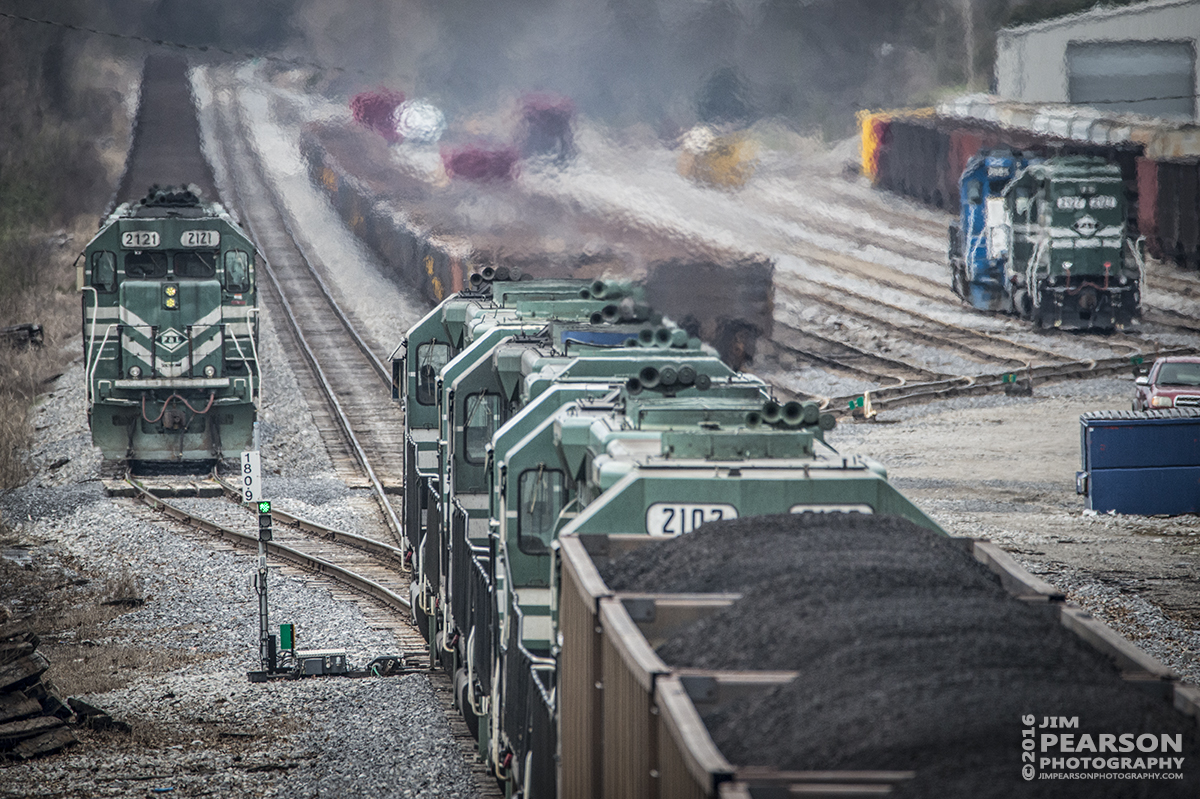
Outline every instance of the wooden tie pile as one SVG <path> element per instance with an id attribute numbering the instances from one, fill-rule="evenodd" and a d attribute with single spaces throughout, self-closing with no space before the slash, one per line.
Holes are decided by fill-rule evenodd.
<path id="1" fill-rule="evenodd" d="M 52 682 L 44 676 L 50 664 L 42 654 L 37 651 L 38 637 L 30 631 L 18 625 L 0 628 L 0 758 L 25 759 L 51 753 L 78 742 L 71 725 L 87 726 L 96 729 L 129 729 L 123 723 L 114 721 L 107 713 L 75 698 L 61 700 Z"/>

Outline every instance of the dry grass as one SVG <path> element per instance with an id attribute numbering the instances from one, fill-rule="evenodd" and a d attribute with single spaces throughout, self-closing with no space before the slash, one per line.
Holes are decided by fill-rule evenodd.
<path id="1" fill-rule="evenodd" d="M 39 651 L 50 661 L 49 677 L 63 697 L 108 691 L 122 686 L 137 675 L 166 673 L 210 656 L 175 650 L 148 648 L 143 641 L 134 644 L 116 641 L 108 622 L 142 605 L 144 596 L 139 580 L 130 572 L 92 579 L 68 576 L 82 571 L 77 563 L 67 563 L 24 568 L 9 561 L 0 560 L 0 604 L 13 614 L 13 619 L 40 637 Z"/>
<path id="2" fill-rule="evenodd" d="M 27 234 L 16 241 L 10 240 L 0 250 L 0 273 L 16 278 L 0 289 L 0 325 L 39 324 L 43 327 L 44 341 L 41 346 L 15 345 L 0 338 L 0 489 L 16 487 L 29 479 L 33 465 L 28 457 L 33 439 L 29 411 L 46 382 L 62 372 L 78 354 L 71 345 L 79 334 L 80 300 L 74 289 L 73 261 L 94 230 L 94 217 L 79 218 L 71 229 Z"/>

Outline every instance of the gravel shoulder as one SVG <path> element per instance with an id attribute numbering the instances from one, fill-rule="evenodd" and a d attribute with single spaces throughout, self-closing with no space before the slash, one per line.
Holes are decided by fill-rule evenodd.
<path id="1" fill-rule="evenodd" d="M 257 604 L 250 582 L 254 559 L 187 531 L 132 501 L 107 498 L 99 481 L 100 460 L 90 441 L 82 406 L 83 366 L 77 361 L 42 400 L 36 412 L 38 477 L 0 498 L 0 512 L 9 531 L 2 542 L 8 557 L 0 561 L 0 615 L 18 618 L 55 609 L 76 622 L 43 636 L 40 650 L 52 660 L 49 675 L 64 695 L 79 696 L 132 726 L 132 733 L 80 731 L 80 745 L 27 763 L 0 763 L 0 797 L 142 795 L 159 788 L 178 796 L 476 796 L 478 791 L 453 739 L 444 710 L 425 675 L 353 680 L 333 678 L 250 684 L 245 672 L 257 668 Z M 290 569 L 271 569 L 272 622 L 294 621 L 302 647 L 347 649 L 351 664 L 363 667 L 372 657 L 399 652 L 391 632 L 374 627 L 356 602 L 339 598 Z M 354 528 L 361 512 L 352 492 L 320 470 L 320 458 L 279 459 L 267 483 L 286 506 Z M 314 440 L 303 415 L 283 405 L 264 415 L 264 450 L 305 451 L 300 442 Z M 85 617 L 117 591 L 142 603 L 113 619 Z M 294 392 L 271 391 L 284 376 L 276 369 L 265 387 L 267 396 L 288 397 Z M 267 362 L 280 356 L 273 335 L 263 336 Z"/>

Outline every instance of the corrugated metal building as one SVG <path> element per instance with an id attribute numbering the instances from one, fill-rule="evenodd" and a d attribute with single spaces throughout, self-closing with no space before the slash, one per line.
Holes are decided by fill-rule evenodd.
<path id="1" fill-rule="evenodd" d="M 1090 11 L 998 32 L 996 70 L 997 94 L 1006 100 L 1034 103 L 1067 103 L 1092 106 L 1110 113 L 1131 112 L 1153 116 L 1197 120 L 1197 97 L 1200 93 L 1200 74 L 1197 69 L 1197 53 L 1200 48 L 1200 0 L 1154 0 L 1141 4 Z"/>

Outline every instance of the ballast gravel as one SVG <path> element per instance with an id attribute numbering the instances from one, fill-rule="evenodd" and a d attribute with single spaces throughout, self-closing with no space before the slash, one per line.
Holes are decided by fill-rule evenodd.
<path id="1" fill-rule="evenodd" d="M 121 687 L 80 697 L 131 725 L 132 733 L 79 730 L 80 745 L 25 763 L 0 763 L 0 797 L 198 796 L 379 797 L 474 797 L 479 791 L 451 734 L 446 714 L 425 675 L 354 679 L 335 678 L 249 683 L 246 672 L 257 669 L 257 599 L 250 585 L 255 558 L 225 550 L 131 500 L 108 498 L 99 479 L 99 464 L 81 413 L 83 369 L 78 362 L 61 377 L 36 410 L 40 442 L 32 454 L 39 473 L 28 485 L 0 496 L 0 514 L 20 539 L 0 576 L 6 581 L 20 569 L 57 576 L 48 581 L 70 592 L 73 583 L 126 583 L 145 603 L 94 629 L 85 643 L 69 635 L 45 640 L 44 646 L 66 644 L 151 651 L 151 666 L 112 677 Z M 327 590 L 270 569 L 271 620 L 294 622 L 300 647 L 346 649 L 351 665 L 363 667 L 375 656 L 400 653 L 391 632 L 372 627 L 356 603 L 335 599 Z M 327 474 L 300 475 L 274 477 L 284 509 L 355 529 L 357 510 L 345 503 L 355 493 Z M 275 446 L 291 446 L 313 434 L 299 413 L 283 413 L 273 431 Z M 16 598 L 10 590 L 0 590 L 4 615 L 25 616 L 51 597 Z M 45 463 L 64 457 L 70 462 L 51 472 Z M 225 515 L 234 521 L 246 512 L 231 505 Z M 267 335 L 265 357 L 278 345 Z M 206 500 L 176 500 L 196 507 Z"/>
<path id="2" fill-rule="evenodd" d="M 731 763 L 790 771 L 839 769 L 915 771 L 915 777 L 898 785 L 897 796 L 1060 796 L 1101 797 L 1130 795 L 1130 783 L 1089 780 L 1080 784 L 1028 783 L 1021 776 L 1022 715 L 1078 717 L 1081 725 L 1074 733 L 1148 732 L 1180 737 L 1186 761 L 1199 754 L 1195 722 L 1172 710 L 1170 703 L 1122 680 L 1114 664 L 1061 625 L 1055 606 L 1018 602 L 1001 587 L 997 578 L 957 543 L 898 518 L 838 514 L 764 517 L 710 523 L 691 535 L 642 547 L 601 568 L 607 584 L 616 590 L 668 592 L 742 592 L 742 599 L 678 630 L 656 649 L 668 666 L 721 670 L 795 670 L 795 681 L 718 707 L 704 717 L 713 741 Z M 1195 796 L 1200 775 L 1188 768 L 1185 781 L 1155 783 L 1155 796 Z"/>

